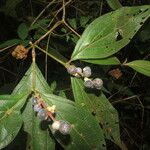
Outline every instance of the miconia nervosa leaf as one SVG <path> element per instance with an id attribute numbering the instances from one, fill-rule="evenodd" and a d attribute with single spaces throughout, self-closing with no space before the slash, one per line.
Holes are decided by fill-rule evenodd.
<path id="1" fill-rule="evenodd" d="M 22 80 L 20 82 L 13 92 L 14 93 L 19 93 L 23 91 L 29 91 L 27 92 L 35 91 L 39 93 L 45 103 L 49 106 L 56 105 L 56 118 L 62 120 L 64 120 L 68 122 L 72 125 L 72 129 L 70 134 L 67 136 L 54 134 L 54 136 L 62 146 L 66 149 L 74 150 L 83 148 L 86 149 L 100 149 L 104 150 L 106 149 L 106 145 L 105 140 L 103 134 L 103 132 L 95 118 L 88 112 L 75 105 L 74 102 L 71 101 L 61 97 L 46 93 L 51 93 L 51 90 L 48 85 L 37 66 L 33 63 Z M 27 143 L 27 147 L 29 146 L 33 148 L 34 149 L 48 149 L 50 146 L 54 148 L 54 142 L 51 136 L 49 136 L 49 132 L 47 128 L 43 131 L 41 130 L 40 121 L 37 117 L 33 110 L 30 100 L 27 102 L 25 110 L 23 112 L 24 129 L 28 134 L 30 142 Z M 34 144 L 39 141 L 42 141 L 36 145 Z M 34 139 L 35 136 L 37 136 L 37 139 Z"/>
<path id="2" fill-rule="evenodd" d="M 22 91 L 28 91 L 30 93 L 33 91 L 37 90 L 38 91 L 50 93 L 52 93 L 52 91 L 49 86 L 45 79 L 44 78 L 41 72 L 35 63 L 32 63 L 30 67 L 27 72 L 26 72 L 24 76 L 18 84 L 14 90 L 13 93 L 22 93 Z"/>
<path id="3" fill-rule="evenodd" d="M 51 94 L 41 93 L 41 96 L 47 105 L 52 106 L 52 105 L 56 105 L 56 119 L 59 120 L 63 120 L 68 121 L 72 128 L 70 134 L 67 136 L 62 135 L 59 133 L 54 134 L 54 136 L 58 141 L 65 149 L 66 150 L 70 150 L 85 149 L 89 150 L 93 149 L 102 150 L 106 150 L 106 144 L 104 139 L 103 132 L 95 118 L 88 112 L 84 110 L 78 106 L 73 102 L 64 98 Z"/>
<path id="4" fill-rule="evenodd" d="M 83 108 L 87 110 L 93 114 L 101 125 L 106 138 L 109 139 L 114 142 L 120 146 L 121 146 L 120 135 L 119 125 L 119 121 L 118 114 L 116 110 L 111 104 L 102 92 L 97 93 L 97 95 L 92 92 L 85 91 L 85 88 L 81 79 L 73 78 L 71 78 L 72 87 L 75 100 L 75 102 Z"/>
<path id="5" fill-rule="evenodd" d="M 125 64 L 125 65 L 130 67 L 137 71 L 138 72 L 143 74 L 149 77 L 150 77 L 150 61 L 142 60 L 137 60 L 130 62 Z"/>
<path id="6" fill-rule="evenodd" d="M 18 133 L 21 127 L 23 122 L 22 119 L 20 110 L 23 106 L 25 102 L 28 95 L 26 94 L 28 93 L 21 93 L 23 94 L 9 95 L 1 95 L 0 98 L 0 149 L 4 148 L 6 146 L 12 141 L 13 141 L 16 136 Z"/>
<path id="7" fill-rule="evenodd" d="M 120 63 L 120 61 L 115 57 L 107 57 L 109 58 L 99 59 L 85 59 L 81 60 L 83 61 L 94 64 L 103 65 L 119 65 Z"/>
<path id="8" fill-rule="evenodd" d="M 24 111 L 22 117 L 23 115 L 24 127 L 24 131 L 28 133 L 28 140 L 26 145 L 26 149 L 37 150 L 54 150 L 55 148 L 55 142 L 51 135 L 50 134 L 48 130 L 49 129 L 44 127 L 46 127 L 46 122 L 41 122 L 39 118 L 37 117 L 35 112 L 33 110 L 31 99 L 29 99 L 29 100 Z"/>
<path id="9" fill-rule="evenodd" d="M 150 15 L 150 5 L 143 5 L 145 6 L 127 7 L 123 7 L 117 10 L 101 16 L 92 22 L 85 30 L 83 34 L 77 43 L 76 47 L 75 48 L 71 57 L 71 61 L 73 61 L 79 59 L 97 59 L 104 58 L 108 57 L 117 52 L 126 45 L 127 45 L 136 33 L 144 23 L 149 17 Z"/>

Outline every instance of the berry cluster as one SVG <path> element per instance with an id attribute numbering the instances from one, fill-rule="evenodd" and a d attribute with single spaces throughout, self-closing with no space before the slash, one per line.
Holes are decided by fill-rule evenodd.
<path id="1" fill-rule="evenodd" d="M 32 103 L 33 109 L 37 114 L 38 117 L 42 122 L 43 120 L 52 121 L 51 128 L 52 126 L 53 131 L 58 131 L 62 134 L 65 135 L 69 134 L 71 129 L 71 125 L 65 121 L 63 120 L 56 120 L 55 115 L 56 107 L 55 105 L 49 106 L 47 107 L 42 98 L 38 95 L 34 96 L 32 98 Z"/>
<path id="2" fill-rule="evenodd" d="M 91 79 L 89 78 L 92 74 L 91 68 L 88 66 L 87 66 L 82 69 L 79 67 L 77 67 L 73 65 L 69 65 L 67 68 L 68 73 L 76 77 L 83 77 L 84 79 L 84 86 L 88 88 L 94 88 L 100 90 L 103 86 L 103 80 L 99 78 Z"/>

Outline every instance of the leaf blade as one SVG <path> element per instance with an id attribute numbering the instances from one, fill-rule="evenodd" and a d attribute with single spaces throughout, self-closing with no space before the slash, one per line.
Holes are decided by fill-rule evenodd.
<path id="1" fill-rule="evenodd" d="M 79 59 L 96 59 L 105 58 L 110 56 L 117 52 L 122 48 L 129 43 L 132 38 L 142 25 L 148 18 L 150 13 L 150 5 L 145 5 L 147 6 L 129 7 L 124 7 L 113 12 L 111 12 L 98 18 L 91 23 L 84 32 L 82 36 L 78 42 L 72 54 L 71 59 L 73 61 Z"/>
<path id="2" fill-rule="evenodd" d="M 143 74 L 149 77 L 150 77 L 150 61 L 142 60 L 136 60 L 131 62 L 130 62 L 126 64 L 125 65 L 130 67 L 138 72 Z"/>
<path id="3" fill-rule="evenodd" d="M 87 110 L 93 114 L 101 125 L 102 125 L 104 134 L 105 134 L 106 138 L 111 140 L 120 146 L 121 146 L 120 135 L 119 125 L 118 114 L 114 107 L 112 106 L 103 93 L 97 96 L 94 94 L 85 92 L 82 80 L 74 78 L 71 78 L 71 80 L 75 102 L 83 108 Z"/>

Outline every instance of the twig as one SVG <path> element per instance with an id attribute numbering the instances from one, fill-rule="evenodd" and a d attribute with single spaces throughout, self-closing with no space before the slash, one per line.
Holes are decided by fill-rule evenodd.
<path id="1" fill-rule="evenodd" d="M 67 24 L 65 20 L 63 22 L 66 27 L 68 28 L 75 34 L 79 37 L 81 37 L 72 27 Z"/>
<path id="2" fill-rule="evenodd" d="M 36 45 L 34 46 L 41 51 L 49 56 L 64 66 L 66 66 L 66 63 L 57 58 L 53 55 L 52 55 L 49 53 L 48 53 L 43 49 Z"/>
<path id="3" fill-rule="evenodd" d="M 47 42 L 46 50 L 45 61 L 45 78 L 47 82 L 47 78 L 48 64 L 47 65 L 48 54 L 47 56 L 48 51 L 50 38 L 50 34 L 49 34 Z"/>
<path id="4" fill-rule="evenodd" d="M 34 42 L 34 46 L 35 45 L 39 44 L 39 42 L 49 35 L 51 32 L 61 24 L 62 24 L 62 21 L 57 22 L 48 32 L 47 32 L 43 35 L 36 41 Z"/>
<path id="5" fill-rule="evenodd" d="M 42 15 L 46 10 L 47 9 L 57 0 L 54 0 L 48 4 L 39 14 L 34 20 L 31 25 L 32 27 L 36 22 Z"/>

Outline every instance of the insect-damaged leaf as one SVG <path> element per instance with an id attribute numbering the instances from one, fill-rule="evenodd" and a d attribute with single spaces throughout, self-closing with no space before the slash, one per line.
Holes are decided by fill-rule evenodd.
<path id="1" fill-rule="evenodd" d="M 117 144 L 121 146 L 120 135 L 119 125 L 118 114 L 116 110 L 110 103 L 103 93 L 101 92 L 97 95 L 96 95 L 92 92 L 86 92 L 84 87 L 83 82 L 81 79 L 73 78 L 71 78 L 71 80 L 75 102 L 81 106 L 83 108 L 84 108 L 92 113 L 96 118 L 101 125 L 106 138 L 111 140 Z"/>
<path id="2" fill-rule="evenodd" d="M 150 14 L 150 8 L 149 4 L 144 6 L 130 7 L 124 7 L 117 10 L 104 15 L 98 18 L 91 23 L 85 30 L 83 34 L 77 43 L 77 44 L 71 57 L 71 60 L 84 59 L 97 59 L 104 58 L 108 57 L 117 52 L 126 45 L 127 45 L 146 20 L 149 18 Z"/>

